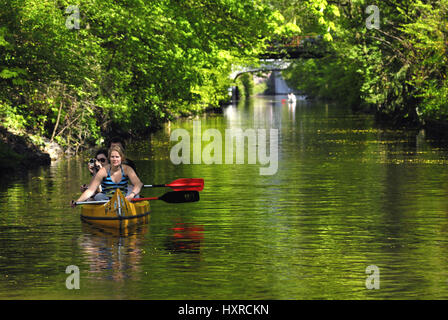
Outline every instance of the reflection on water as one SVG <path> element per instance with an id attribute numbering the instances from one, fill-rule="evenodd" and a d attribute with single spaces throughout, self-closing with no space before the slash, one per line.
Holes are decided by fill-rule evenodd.
<path id="1" fill-rule="evenodd" d="M 371 116 L 352 113 L 343 106 L 299 100 L 294 104 L 282 103 L 286 96 L 254 98 L 225 108 L 223 114 L 200 116 L 201 130 L 216 129 L 222 133 L 231 128 L 252 129 L 279 129 L 278 172 L 273 176 L 260 176 L 258 163 L 230 164 L 202 164 L 174 165 L 170 160 L 170 135 L 177 127 L 192 132 L 193 119 L 180 119 L 150 137 L 129 144 L 128 156 L 136 162 L 141 180 L 146 184 L 166 184 L 178 178 L 204 178 L 205 186 L 198 203 L 170 204 L 159 201 L 152 202 L 151 223 L 121 235 L 80 222 L 79 209 L 68 208 L 67 203 L 79 194 L 79 186 L 91 179 L 84 163 L 78 159 L 63 160 L 47 168 L 37 169 L 20 178 L 6 182 L 0 186 L 0 298 L 59 298 L 202 299 L 447 299 L 448 293 L 448 151 L 444 142 L 436 144 L 421 131 L 394 130 L 377 126 Z M 78 265 L 81 271 L 80 290 L 67 290 L 65 269 L 69 265 Z M 371 265 L 380 268 L 380 290 L 366 290 L 366 268 Z M 160 196 L 169 190 L 164 188 L 144 189 L 143 196 Z"/>
<path id="2" fill-rule="evenodd" d="M 204 226 L 194 225 L 190 223 L 178 222 L 171 229 L 173 233 L 167 238 L 166 245 L 167 250 L 173 253 L 191 253 L 200 254 L 201 248 L 201 243 L 204 238 Z"/>
<path id="3" fill-rule="evenodd" d="M 109 279 L 116 281 L 125 281 L 127 278 L 138 277 L 141 271 L 141 261 L 144 250 L 142 246 L 145 234 L 149 231 L 147 225 L 126 229 L 122 231 L 110 229 L 99 228 L 86 222 L 82 222 L 82 229 L 83 233 L 79 240 L 79 244 L 85 256 L 85 261 L 89 266 L 88 272 L 89 277 Z"/>

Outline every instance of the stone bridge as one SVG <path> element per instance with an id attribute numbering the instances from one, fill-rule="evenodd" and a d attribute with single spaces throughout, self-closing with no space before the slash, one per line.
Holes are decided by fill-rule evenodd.
<path id="1" fill-rule="evenodd" d="M 292 62 L 288 60 L 274 59 L 267 59 L 265 60 L 260 60 L 260 64 L 255 66 L 234 66 L 231 74 L 230 75 L 230 79 L 235 80 L 240 75 L 244 73 L 251 73 L 263 71 L 280 71 L 286 69 Z"/>

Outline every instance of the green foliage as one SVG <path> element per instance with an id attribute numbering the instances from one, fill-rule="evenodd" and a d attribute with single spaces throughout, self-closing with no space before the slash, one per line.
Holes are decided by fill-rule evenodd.
<path id="1" fill-rule="evenodd" d="M 416 17 L 405 24 L 400 28 L 405 37 L 404 43 L 409 49 L 406 53 L 409 69 L 409 78 L 406 79 L 408 84 L 414 88 L 414 96 L 420 99 L 419 113 L 423 119 L 428 120 L 434 119 L 439 120 L 448 121 L 448 83 L 447 79 L 448 63 L 448 0 L 441 0 L 431 4 L 425 4 L 418 0 L 410 6 L 410 11 Z"/>
<path id="2" fill-rule="evenodd" d="M 289 84 L 312 97 L 336 101 L 342 101 L 350 106 L 355 107 L 360 104 L 360 76 L 357 72 L 356 65 L 352 64 L 347 65 L 343 64 L 340 60 L 334 57 L 328 57 L 324 59 L 302 59 L 298 61 L 289 68 L 283 72 L 284 77 L 289 80 Z"/>
<path id="3" fill-rule="evenodd" d="M 181 115 L 199 112 L 209 106 L 218 106 L 220 101 L 227 98 L 227 89 L 231 84 L 229 77 L 233 64 L 247 63 L 254 60 L 265 48 L 271 36 L 295 33 L 299 30 L 295 24 L 284 21 L 284 17 L 261 0 L 248 1 L 226 0 L 189 0 L 181 1 L 167 0 L 153 1 L 127 0 L 118 2 L 111 0 L 83 0 L 76 3 L 79 13 L 79 29 L 74 28 L 76 10 L 65 11 L 73 3 L 67 0 L 54 1 L 28 0 L 0 0 L 0 51 L 0 100 L 3 104 L 0 116 L 6 126 L 39 133 L 76 150 L 86 144 L 99 142 L 103 136 L 115 132 L 137 135 L 157 128 L 164 121 Z"/>
<path id="4" fill-rule="evenodd" d="M 352 104 L 368 104 L 374 107 L 378 113 L 387 115 L 398 120 L 424 121 L 434 119 L 448 121 L 447 91 L 448 47 L 448 0 L 435 0 L 429 1 L 411 0 L 401 1 L 395 0 L 377 2 L 380 18 L 380 29 L 368 29 L 366 23 L 369 14 L 365 12 L 368 5 L 375 4 L 365 0 L 349 1 L 338 1 L 310 0 L 297 7 L 289 8 L 281 1 L 272 0 L 276 7 L 291 20 L 308 22 L 308 26 L 300 27 L 307 32 L 318 32 L 330 43 L 331 53 L 323 60 L 299 61 L 285 74 L 291 83 L 311 95 L 338 100 Z"/>
<path id="5" fill-rule="evenodd" d="M 252 74 L 247 73 L 243 73 L 245 74 L 240 75 L 238 79 L 237 84 L 244 90 L 240 90 L 240 93 L 241 91 L 243 97 L 249 97 L 253 95 L 254 89 L 253 77 Z"/>
<path id="6" fill-rule="evenodd" d="M 3 120 L 3 125 L 6 127 L 11 128 L 15 130 L 21 130 L 25 129 L 26 125 L 26 122 L 25 117 L 21 114 L 21 110 L 20 106 L 14 107 L 5 104 L 1 104 L 0 107 L 0 116 Z"/>

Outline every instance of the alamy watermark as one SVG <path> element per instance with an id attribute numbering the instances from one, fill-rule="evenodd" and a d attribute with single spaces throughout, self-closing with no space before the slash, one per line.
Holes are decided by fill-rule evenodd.
<path id="1" fill-rule="evenodd" d="M 380 272 L 379 268 L 375 265 L 371 265 L 366 268 L 366 274 L 368 274 L 368 276 L 365 283 L 367 289 L 371 290 L 372 289 L 380 289 Z"/>
<path id="2" fill-rule="evenodd" d="M 170 155 L 171 162 L 176 165 L 181 164 L 245 164 L 245 157 L 246 153 L 245 149 L 247 138 L 247 164 L 252 165 L 257 164 L 257 160 L 260 165 L 268 165 L 259 169 L 260 175 L 275 175 L 278 169 L 278 129 L 269 129 L 269 155 L 267 152 L 267 129 L 249 129 L 243 130 L 239 128 L 225 129 L 224 139 L 221 132 L 216 129 L 207 129 L 202 134 L 200 121 L 193 121 L 193 127 L 192 138 L 186 129 L 174 129 L 170 136 L 170 141 L 178 141 L 178 143 L 171 148 Z M 203 148 L 202 142 L 209 142 Z"/>
<path id="3" fill-rule="evenodd" d="M 66 288 L 70 290 L 75 289 L 80 289 L 80 274 L 79 267 L 78 267 L 74 265 L 68 265 L 66 269 L 65 274 L 70 274 L 66 279 Z"/>
<path id="4" fill-rule="evenodd" d="M 70 15 L 66 18 L 65 26 L 70 30 L 75 29 L 79 30 L 80 28 L 80 11 L 78 6 L 76 5 L 69 5 L 64 12 Z"/>
<path id="5" fill-rule="evenodd" d="M 377 5 L 370 5 L 365 9 L 365 13 L 370 14 L 367 18 L 366 21 L 366 28 L 370 30 L 373 29 L 380 29 L 380 11 Z"/>

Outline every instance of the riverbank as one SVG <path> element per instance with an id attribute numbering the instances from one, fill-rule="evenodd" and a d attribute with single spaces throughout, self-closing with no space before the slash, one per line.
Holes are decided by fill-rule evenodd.
<path id="1" fill-rule="evenodd" d="M 13 130 L 0 126 L 0 176 L 2 176 L 14 174 L 41 166 L 50 165 L 51 161 L 55 161 L 65 157 L 70 157 L 76 155 L 76 152 L 70 148 L 65 149 L 55 142 L 51 142 L 48 138 L 37 135 L 31 135 L 25 132 L 13 132 Z M 217 107 L 210 106 L 204 109 L 200 112 L 190 113 L 191 114 L 176 117 L 175 119 L 189 117 L 204 113 L 211 114 L 221 114 L 223 111 L 222 107 L 226 105 L 230 102 L 221 101 Z M 119 136 L 125 139 L 131 139 L 136 137 L 125 132 L 119 132 L 111 128 L 111 130 L 107 130 L 105 140 L 112 137 Z M 91 145 L 89 146 L 84 146 L 84 149 L 95 148 Z M 145 134 L 149 134 L 159 129 L 153 129 Z M 160 124 L 155 127 L 160 129 Z"/>
<path id="2" fill-rule="evenodd" d="M 434 112 L 429 114 L 421 111 L 427 108 L 424 100 L 419 99 L 403 89 L 402 95 L 396 94 L 396 96 L 387 94 L 388 100 L 381 103 L 374 103 L 372 99 L 367 99 L 365 93 L 361 89 L 362 78 L 355 81 L 356 76 L 341 70 L 334 75 L 333 73 L 335 68 L 339 68 L 341 64 L 336 63 L 329 61 L 327 66 L 323 61 L 309 59 L 305 61 L 297 62 L 287 69 L 282 72 L 282 76 L 285 80 L 288 86 L 295 91 L 300 91 L 311 100 L 326 102 L 333 102 L 350 106 L 353 112 L 373 115 L 378 125 L 394 128 L 417 130 L 424 129 L 434 139 L 441 140 L 448 139 L 448 121 L 442 112 Z M 341 77 L 342 74 L 345 82 L 339 81 L 334 81 L 336 76 Z"/>
<path id="3" fill-rule="evenodd" d="M 19 133 L 14 133 L 0 126 L 0 176 L 3 176 L 18 173 L 22 171 L 45 165 L 51 165 L 51 160 L 55 160 L 63 154 L 62 149 L 56 143 L 52 143 L 47 139 L 40 138 L 41 142 L 40 144 L 35 141 L 25 134 Z"/>

